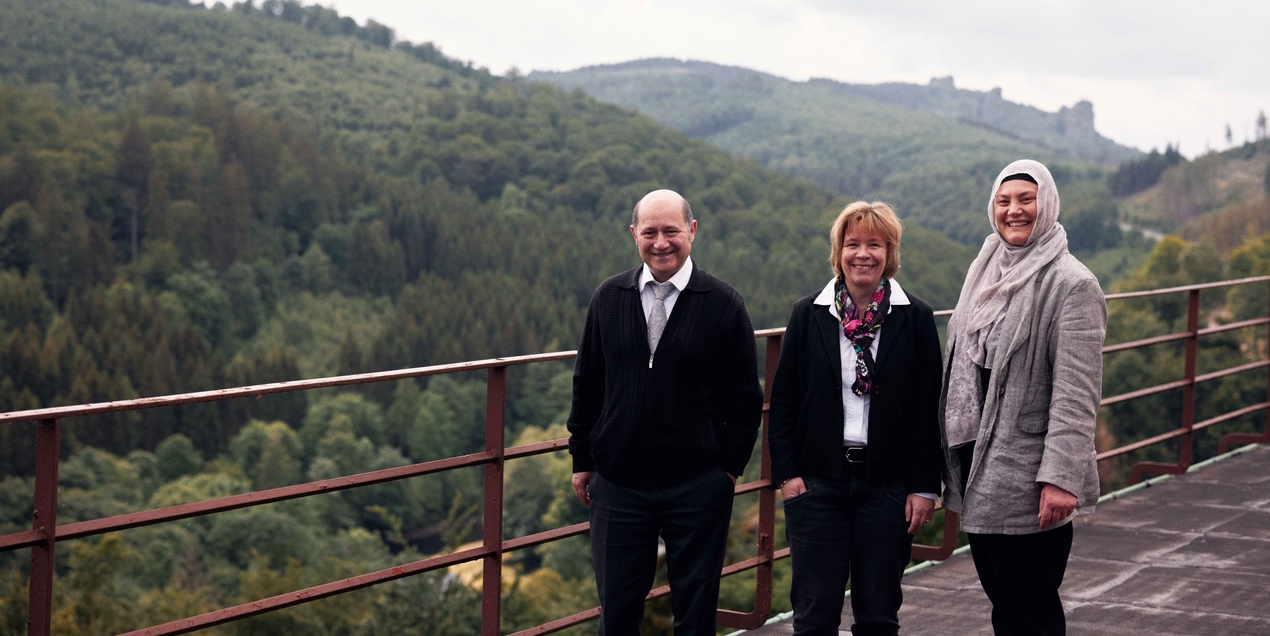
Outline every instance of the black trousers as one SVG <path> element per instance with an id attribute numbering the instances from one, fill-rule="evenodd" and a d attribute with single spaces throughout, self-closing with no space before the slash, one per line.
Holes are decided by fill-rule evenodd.
<path id="1" fill-rule="evenodd" d="M 901 578 L 911 555 L 912 535 L 908 535 L 905 517 L 906 490 L 903 484 L 887 486 L 870 482 L 864 478 L 863 464 L 852 464 L 853 469 L 842 479 L 803 478 L 808 491 L 785 501 L 786 532 L 791 551 L 792 568 L 791 599 L 794 610 L 794 635 L 838 635 L 848 578 L 851 583 L 851 598 L 854 621 L 850 631 L 857 636 L 877 634 L 894 635 L 899 633 L 898 612 L 903 600 Z"/>
<path id="2" fill-rule="evenodd" d="M 1034 534 L 1018 535 L 990 534 L 969 534 L 972 556 L 982 586 L 993 606 L 992 621 L 994 632 L 997 636 L 1034 635 L 1059 636 L 1065 634 L 1065 615 L 1058 591 L 1063 579 L 1072 543 L 1073 529 L 1071 522 L 1062 526 Z"/>
<path id="3" fill-rule="evenodd" d="M 629 489 L 610 482 L 596 472 L 591 481 L 590 534 L 597 585 L 601 608 L 599 632 L 601 636 L 639 636 L 646 597 L 652 586 L 656 566 L 659 534 L 665 544 L 675 636 L 715 636 L 721 567 L 724 559 L 733 500 L 733 483 L 721 466 L 677 486 L 651 490 Z"/>
<path id="4" fill-rule="evenodd" d="M 1032 635 L 1060 636 L 1065 634 L 1065 616 L 1058 591 L 1063 579 L 1072 543 L 1073 527 L 1070 522 L 1062 526 L 1038 533 L 1019 535 L 989 534 L 968 534 L 973 560 L 982 586 L 993 606 L 992 621 L 994 632 L 997 636 Z M 967 481 L 974 447 L 973 443 L 958 448 L 962 465 L 961 474 L 963 491 Z"/>

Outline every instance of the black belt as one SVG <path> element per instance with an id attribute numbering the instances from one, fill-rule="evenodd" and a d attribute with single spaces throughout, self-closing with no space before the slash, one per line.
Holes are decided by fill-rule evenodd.
<path id="1" fill-rule="evenodd" d="M 847 463 L 860 464 L 864 464 L 866 461 L 866 447 L 860 446 L 843 446 L 843 458 Z"/>

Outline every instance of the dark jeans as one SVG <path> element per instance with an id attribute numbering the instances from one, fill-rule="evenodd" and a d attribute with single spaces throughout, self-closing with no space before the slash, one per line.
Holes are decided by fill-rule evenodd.
<path id="1" fill-rule="evenodd" d="M 901 484 L 888 487 L 865 480 L 862 465 L 851 465 L 854 469 L 841 479 L 804 478 L 808 491 L 785 501 L 786 531 L 791 550 L 792 570 L 791 600 L 794 608 L 794 635 L 838 635 L 848 578 L 851 582 L 851 598 L 854 621 L 851 630 L 854 635 L 899 634 L 898 612 L 902 602 L 901 578 L 911 555 L 911 540 L 905 519 L 906 488 Z"/>
<path id="2" fill-rule="evenodd" d="M 994 632 L 997 636 L 1034 635 L 1059 636 L 1065 634 L 1065 615 L 1058 591 L 1064 576 L 1073 537 L 1073 527 L 1070 522 L 1062 526 L 1038 533 L 1021 535 L 985 534 L 968 534 L 973 558 L 982 587 L 992 603 L 992 621 Z"/>
<path id="3" fill-rule="evenodd" d="M 733 483 L 723 468 L 716 468 L 677 486 L 650 490 L 629 489 L 610 482 L 596 472 L 590 484 L 590 535 L 601 610 L 599 632 L 603 636 L 639 636 L 645 599 L 652 586 L 656 566 L 659 534 L 665 543 L 675 636 L 715 636 L 720 577 L 733 501 Z"/>

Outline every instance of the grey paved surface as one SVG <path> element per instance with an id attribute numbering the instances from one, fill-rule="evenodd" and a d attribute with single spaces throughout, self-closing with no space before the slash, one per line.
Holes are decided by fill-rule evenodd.
<path id="1" fill-rule="evenodd" d="M 1062 591 L 1070 635 L 1166 634 L 1171 635 L 1270 635 L 1270 447 L 1263 447 L 1098 506 L 1097 513 L 1077 519 L 1072 553 Z M 905 578 L 905 601 L 900 617 L 902 635 L 991 634 L 989 604 L 979 585 L 968 553 Z M 748 632 L 756 636 L 792 634 L 792 620 Z M 848 601 L 844 610 L 842 633 L 849 633 L 851 614 Z"/>

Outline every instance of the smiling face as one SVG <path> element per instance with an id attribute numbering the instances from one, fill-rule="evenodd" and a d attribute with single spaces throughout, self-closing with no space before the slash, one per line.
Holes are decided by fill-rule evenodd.
<path id="1" fill-rule="evenodd" d="M 1038 185 L 1018 178 L 1002 183 L 998 190 L 993 206 L 993 213 L 999 235 L 1011 245 L 1020 246 L 1025 244 L 1033 231 L 1038 212 L 1037 195 Z"/>
<path id="2" fill-rule="evenodd" d="M 636 224 L 631 226 L 631 231 L 643 261 L 647 264 L 655 280 L 659 282 L 665 282 L 682 268 L 690 254 L 692 243 L 695 237 L 696 221 L 685 222 L 683 199 L 671 192 L 661 191 L 667 194 L 654 193 L 649 195 L 640 203 L 636 217 Z"/>
<path id="3" fill-rule="evenodd" d="M 886 265 L 887 253 L 887 243 L 885 238 L 876 232 L 862 231 L 849 232 L 844 238 L 840 255 L 840 264 L 849 293 L 854 300 L 871 296 L 881 282 Z"/>

